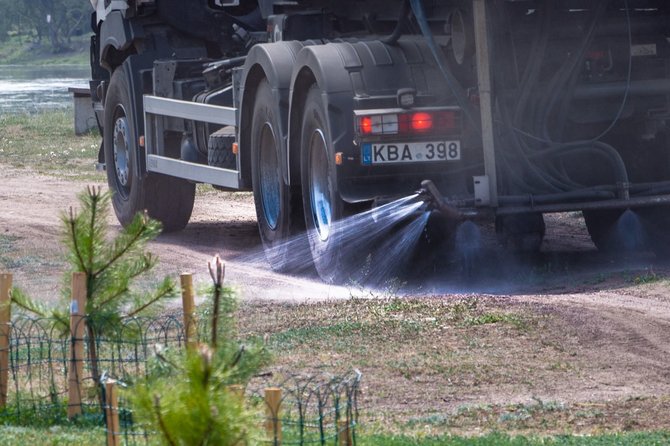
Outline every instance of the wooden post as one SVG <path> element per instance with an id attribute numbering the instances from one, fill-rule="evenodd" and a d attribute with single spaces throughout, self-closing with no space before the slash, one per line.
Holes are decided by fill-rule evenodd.
<path id="1" fill-rule="evenodd" d="M 12 286 L 13 274 L 0 274 L 0 408 L 4 408 L 7 402 L 9 371 L 9 358 L 11 311 L 10 292 Z"/>
<path id="2" fill-rule="evenodd" d="M 182 291 L 183 313 L 184 332 L 186 347 L 190 349 L 194 348 L 197 340 L 196 331 L 196 323 L 194 297 L 192 278 L 192 274 L 188 273 L 181 273 L 180 278 Z"/>
<path id="3" fill-rule="evenodd" d="M 277 446 L 281 445 L 282 437 L 282 426 L 280 416 L 280 411 L 282 392 L 280 388 L 265 388 L 265 395 L 266 409 L 267 417 L 266 428 L 268 435 L 272 440 L 272 445 Z"/>
<path id="4" fill-rule="evenodd" d="M 112 380 L 108 380 L 105 384 L 106 405 L 105 408 L 106 419 L 107 439 L 107 446 L 120 446 L 121 435 L 120 428 L 118 405 L 118 399 L 116 381 Z"/>
<path id="5" fill-rule="evenodd" d="M 72 418 L 82 413 L 81 403 L 84 354 L 85 318 L 86 309 L 87 291 L 86 274 L 82 272 L 74 272 L 72 278 L 72 298 L 70 311 L 71 315 L 70 322 L 71 349 L 70 356 L 70 364 L 68 380 L 68 394 L 69 398 L 68 409 L 68 417 Z"/>
<path id="6" fill-rule="evenodd" d="M 338 420 L 338 430 L 339 446 L 352 446 L 353 442 L 350 428 L 350 424 L 348 420 Z"/>

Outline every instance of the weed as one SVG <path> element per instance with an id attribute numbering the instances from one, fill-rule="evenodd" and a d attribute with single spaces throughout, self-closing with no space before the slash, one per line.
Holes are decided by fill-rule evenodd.
<path id="1" fill-rule="evenodd" d="M 659 275 L 655 273 L 653 269 L 649 269 L 643 273 L 632 278 L 631 281 L 633 284 L 638 285 L 649 284 L 661 281 L 663 278 Z"/>

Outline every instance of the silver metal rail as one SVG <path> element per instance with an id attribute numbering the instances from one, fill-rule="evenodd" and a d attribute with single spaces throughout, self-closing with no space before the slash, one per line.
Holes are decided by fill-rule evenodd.
<path id="1" fill-rule="evenodd" d="M 235 189 L 240 189 L 240 162 L 238 157 L 236 170 L 227 169 L 195 163 L 160 155 L 157 149 L 164 143 L 162 117 L 170 117 L 229 126 L 237 126 L 237 108 L 197 103 L 148 95 L 144 95 L 143 99 L 145 120 L 145 142 L 147 170 L 192 181 L 205 183 Z"/>

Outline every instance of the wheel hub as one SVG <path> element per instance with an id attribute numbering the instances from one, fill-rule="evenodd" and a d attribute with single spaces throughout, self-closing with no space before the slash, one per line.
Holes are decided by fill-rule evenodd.
<path id="1" fill-rule="evenodd" d="M 263 214 L 267 224 L 272 230 L 276 230 L 278 223 L 280 211 L 280 196 L 281 178 L 279 172 L 279 166 L 277 158 L 276 141 L 273 130 L 270 123 L 266 122 L 261 131 L 259 157 L 260 183 Z"/>
<path id="2" fill-rule="evenodd" d="M 313 220 L 319 237 L 322 241 L 328 240 L 331 231 L 332 215 L 332 207 L 330 199 L 328 171 L 328 163 L 325 138 L 321 130 L 317 129 L 312 135 L 310 143 L 310 152 L 311 164 L 310 175 L 311 179 L 310 184 L 310 188 Z"/>
<path id="3" fill-rule="evenodd" d="M 116 175 L 119 183 L 122 187 L 127 188 L 129 184 L 129 149 L 130 145 L 128 124 L 126 116 L 121 116 L 116 119 L 114 128 L 113 145 L 114 160 Z"/>

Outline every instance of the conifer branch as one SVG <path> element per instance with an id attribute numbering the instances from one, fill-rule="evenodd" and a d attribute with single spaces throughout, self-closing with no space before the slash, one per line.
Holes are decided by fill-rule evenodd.
<path id="1" fill-rule="evenodd" d="M 154 397 L 154 408 L 158 423 L 160 428 L 163 433 L 166 440 L 169 446 L 177 446 L 176 442 L 172 439 L 170 434 L 165 424 L 161 414 L 160 407 L 160 398 L 157 394 Z"/>
<path id="2" fill-rule="evenodd" d="M 76 235 L 76 222 L 73 209 L 70 206 L 69 213 L 69 219 L 67 220 L 73 245 L 72 246 L 76 257 L 79 264 L 80 269 L 85 271 L 85 265 L 83 257 L 79 247 Z"/>
<path id="3" fill-rule="evenodd" d="M 163 289 L 162 289 L 152 298 L 139 307 L 133 310 L 126 315 L 126 317 L 133 317 L 140 313 L 150 306 L 172 293 L 174 290 L 172 284 L 170 284 Z"/>
<path id="4" fill-rule="evenodd" d="M 126 244 L 122 249 L 114 254 L 110 260 L 97 271 L 93 273 L 93 277 L 97 277 L 110 267 L 117 261 L 126 254 L 141 237 L 146 231 L 147 227 L 144 222 L 140 229 Z"/>
<path id="5" fill-rule="evenodd" d="M 91 313 L 94 313 L 101 309 L 108 304 L 112 302 L 118 298 L 129 290 L 128 287 L 124 287 L 124 288 L 115 293 L 111 295 L 106 299 L 91 309 Z"/>
<path id="6" fill-rule="evenodd" d="M 88 194 L 91 199 L 91 212 L 89 224 L 88 245 L 88 263 L 86 271 L 91 272 L 93 271 L 94 247 L 94 238 L 97 213 L 97 208 L 100 189 L 97 194 L 94 189 L 90 185 L 87 189 Z"/>

